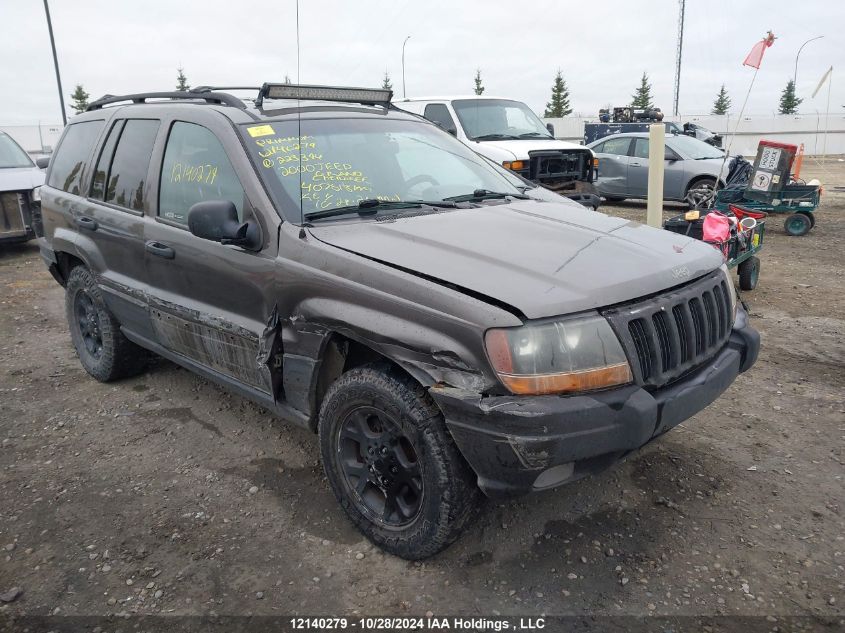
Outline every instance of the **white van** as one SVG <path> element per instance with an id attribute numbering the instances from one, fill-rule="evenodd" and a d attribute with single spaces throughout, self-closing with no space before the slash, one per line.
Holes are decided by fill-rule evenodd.
<path id="1" fill-rule="evenodd" d="M 598 208 L 600 201 L 598 193 L 593 184 L 597 174 L 597 160 L 592 151 L 584 146 L 555 139 L 553 127 L 545 125 L 526 104 L 510 99 L 472 95 L 444 97 L 416 97 L 393 101 L 397 107 L 422 116 L 440 126 L 479 153 L 532 181 L 594 209 Z"/>

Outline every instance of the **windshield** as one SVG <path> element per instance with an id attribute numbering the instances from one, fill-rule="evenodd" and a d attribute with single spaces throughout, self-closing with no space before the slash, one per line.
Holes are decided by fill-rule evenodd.
<path id="1" fill-rule="evenodd" d="M 470 139 L 475 141 L 511 139 L 552 139 L 553 137 L 539 118 L 522 102 L 499 99 L 465 99 L 452 101 L 453 106 L 465 132 Z"/>
<path id="2" fill-rule="evenodd" d="M 5 134 L 0 134 L 0 168 L 33 167 L 33 162 L 29 157 L 12 138 Z"/>
<path id="3" fill-rule="evenodd" d="M 378 118 L 302 119 L 300 136 L 297 120 L 244 125 L 241 131 L 250 155 L 287 220 L 299 223 L 302 216 L 347 207 L 357 208 L 361 201 L 390 203 L 391 213 L 403 212 L 402 203 L 410 201 L 405 210 L 420 206 L 413 201 L 442 201 L 446 199 L 472 195 L 479 190 L 519 196 L 521 192 L 506 178 L 461 142 L 432 124 L 416 121 Z"/>
<path id="4" fill-rule="evenodd" d="M 724 158 L 724 152 L 702 141 L 689 136 L 678 136 L 667 140 L 667 145 L 689 159 L 696 159 Z"/>

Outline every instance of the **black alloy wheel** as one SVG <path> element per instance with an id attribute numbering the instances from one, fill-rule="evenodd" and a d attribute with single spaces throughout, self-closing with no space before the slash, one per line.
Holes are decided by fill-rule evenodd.
<path id="1" fill-rule="evenodd" d="M 338 428 L 339 434 L 338 441 L 340 464 L 346 484 L 360 508 L 376 522 L 390 528 L 401 528 L 413 522 L 420 512 L 425 491 L 417 452 L 412 442 L 388 413 L 368 406 L 363 406 L 350 412 Z"/>
<path id="2" fill-rule="evenodd" d="M 102 356 L 103 348 L 103 343 L 100 322 L 98 314 L 90 295 L 86 291 L 82 290 L 76 294 L 74 301 L 74 313 L 76 317 L 76 323 L 80 333 L 84 346 L 93 359 L 98 359 Z"/>

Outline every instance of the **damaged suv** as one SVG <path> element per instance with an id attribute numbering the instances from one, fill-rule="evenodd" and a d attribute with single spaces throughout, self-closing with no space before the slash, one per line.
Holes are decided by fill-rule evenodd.
<path id="1" fill-rule="evenodd" d="M 459 536 L 483 495 L 498 498 L 551 488 L 604 468 L 703 409 L 755 362 L 760 341 L 738 301 L 719 252 L 698 240 L 601 214 L 584 213 L 575 202 L 528 199 L 512 177 L 427 120 L 392 107 L 390 91 L 265 84 L 249 106 L 229 92 L 207 88 L 102 98 L 67 126 L 41 193 L 45 228 L 40 251 L 55 279 L 65 287 L 70 336 L 84 368 L 99 381 L 111 381 L 141 371 L 146 349 L 188 368 L 317 433 L 328 482 L 347 515 L 368 538 L 392 554 L 413 559 L 433 555 Z"/>

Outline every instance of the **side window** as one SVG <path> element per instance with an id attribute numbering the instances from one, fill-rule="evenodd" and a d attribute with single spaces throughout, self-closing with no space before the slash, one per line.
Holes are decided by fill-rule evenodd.
<path id="1" fill-rule="evenodd" d="M 243 218 L 244 191 L 221 143 L 211 131 L 199 125 L 177 121 L 170 131 L 164 157 L 161 175 L 159 207 L 159 217 L 182 224 L 187 224 L 188 210 L 196 203 L 208 200 L 226 200 L 235 203 L 239 218 Z"/>
<path id="2" fill-rule="evenodd" d="M 103 201 L 137 211 L 144 211 L 144 191 L 153 147 L 160 124 L 159 120 L 131 119 L 126 121 L 120 134 L 111 164 L 105 182 L 106 184 Z M 98 171 L 100 166 L 98 161 Z"/>
<path id="3" fill-rule="evenodd" d="M 453 119 L 449 112 L 448 108 L 443 104 L 428 104 L 425 108 L 424 117 L 440 126 L 443 129 L 447 131 L 457 129 Z"/>
<path id="4" fill-rule="evenodd" d="M 97 162 L 92 182 L 90 198 L 100 200 L 104 200 L 109 168 L 111 164 L 116 145 L 124 124 L 125 120 L 118 120 L 112 127 L 104 144 Z"/>
<path id="5" fill-rule="evenodd" d="M 649 138 L 636 138 L 635 141 L 633 155 L 635 157 L 644 159 L 649 157 Z"/>
<path id="6" fill-rule="evenodd" d="M 602 152 L 606 154 L 623 155 L 627 155 L 631 139 L 628 136 L 623 138 L 613 138 L 608 140 L 604 143 Z"/>
<path id="7" fill-rule="evenodd" d="M 86 164 L 104 124 L 103 120 L 96 120 L 72 124 L 67 129 L 50 165 L 50 173 L 48 185 L 75 195 L 80 195 L 82 181 Z"/>

